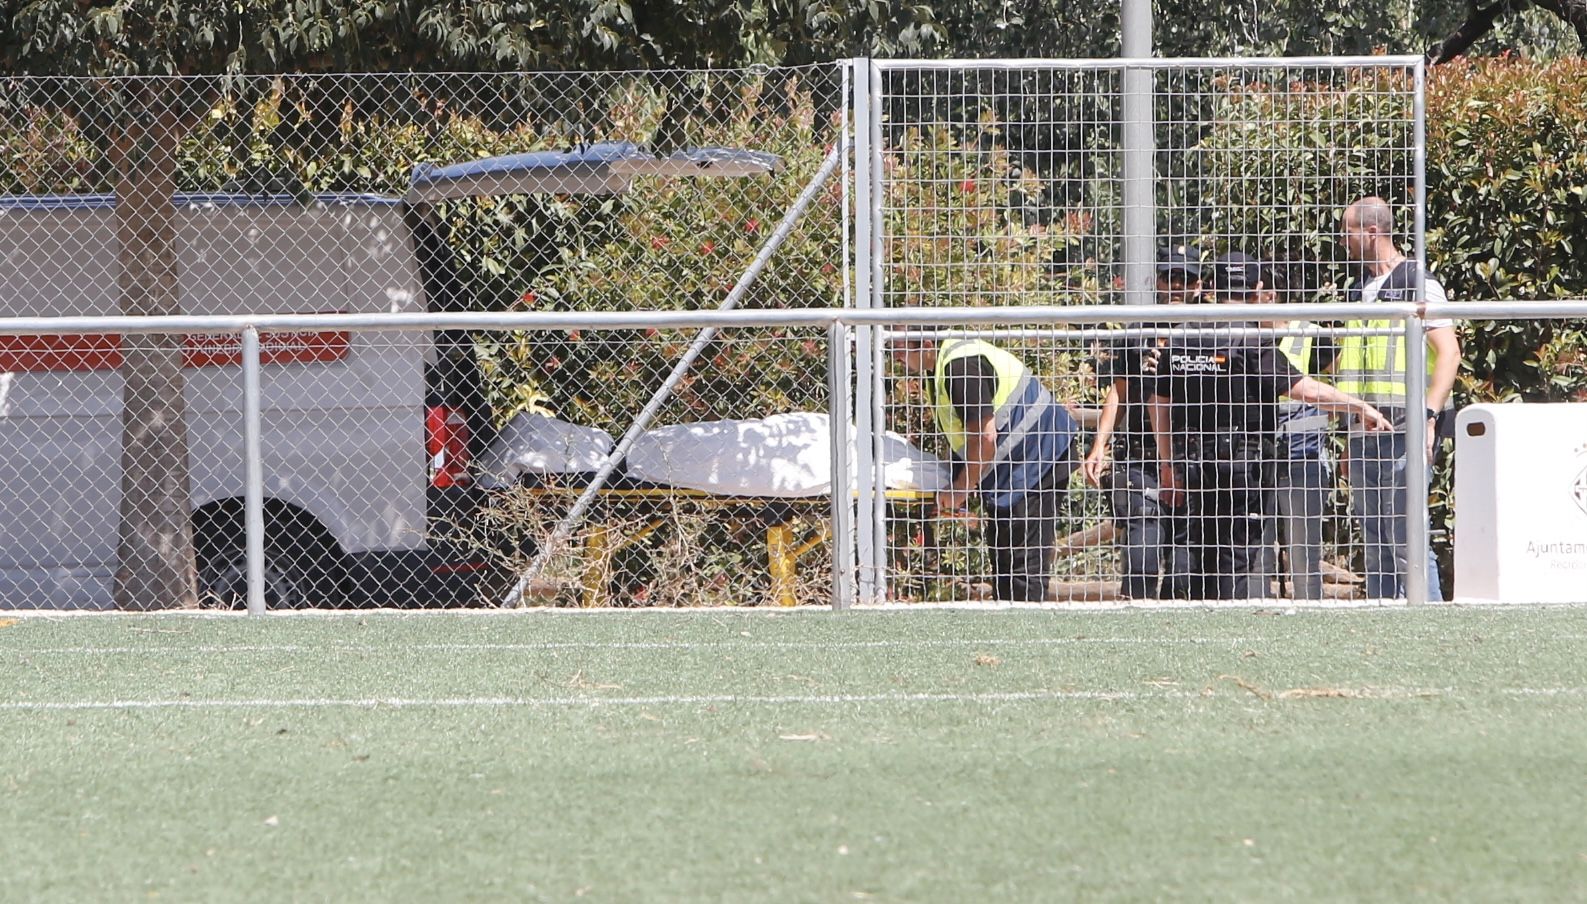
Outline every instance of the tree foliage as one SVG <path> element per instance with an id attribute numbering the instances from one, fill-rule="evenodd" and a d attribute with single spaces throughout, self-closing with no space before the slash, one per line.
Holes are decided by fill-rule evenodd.
<path id="1" fill-rule="evenodd" d="M 179 3 L 168 0 L 85 6 L 72 0 L 0 3 L 0 14 L 15 25 L 0 41 L 0 71 L 37 74 L 227 74 L 294 72 L 583 70 L 638 68 L 704 68 L 760 63 L 798 63 L 860 53 L 930 54 L 945 45 L 931 4 L 847 3 L 834 0 L 761 0 L 752 4 L 720 0 L 540 0 L 432 3 L 409 0 L 343 0 L 339 2 Z"/>
<path id="2" fill-rule="evenodd" d="M 907 57 L 1109 57 L 1119 52 L 1118 3 L 1081 4 L 1060 0 L 944 0 L 889 3 L 842 0 L 498 0 L 429 3 L 412 0 L 302 0 L 244 3 L 125 0 L 107 5 L 66 0 L 6 0 L 0 3 L 0 19 L 13 25 L 0 35 L 0 73 L 73 75 L 582 70 L 792 65 L 850 56 Z M 1160 56 L 1422 52 L 1437 45 L 1480 10 L 1465 0 L 1391 0 L 1370 4 L 1319 4 L 1295 0 L 1211 5 L 1185 0 L 1156 0 L 1154 38 Z M 1582 49 L 1570 15 L 1580 0 L 1501 0 L 1504 8 L 1475 40 L 1470 52 L 1489 54 L 1509 50 L 1540 57 Z"/>

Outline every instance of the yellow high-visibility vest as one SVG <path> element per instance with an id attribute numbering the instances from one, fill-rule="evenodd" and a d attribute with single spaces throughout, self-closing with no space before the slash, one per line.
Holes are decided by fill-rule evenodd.
<path id="1" fill-rule="evenodd" d="M 1405 407 L 1407 396 L 1405 363 L 1408 359 L 1404 333 L 1393 321 L 1349 321 L 1346 326 L 1357 329 L 1394 330 L 1391 335 L 1340 336 L 1336 361 L 1337 388 L 1377 406 Z M 1416 297 L 1418 282 L 1424 279 L 1414 261 L 1400 262 L 1385 278 L 1378 288 L 1378 300 L 1393 301 Z M 1436 351 L 1428 349 L 1425 380 L 1431 377 L 1436 363 Z M 1364 281 L 1352 286 L 1348 295 L 1353 300 L 1360 300 Z"/>
<path id="2" fill-rule="evenodd" d="M 1033 377 L 1026 366 L 1015 356 L 987 342 L 979 340 L 947 340 L 941 345 L 937 358 L 934 382 L 934 413 L 937 426 L 947 439 L 954 453 L 963 455 L 967 442 L 966 429 L 953 405 L 948 389 L 947 367 L 952 361 L 977 355 L 987 359 L 996 377 L 996 387 L 993 399 L 994 421 L 999 431 L 999 450 L 1012 445 L 1030 424 L 1008 425 L 1009 413 L 1016 400 L 1023 398 Z M 1015 428 L 1014 435 L 1006 435 L 1011 425 Z"/>
<path id="3" fill-rule="evenodd" d="M 1313 337 L 1308 333 L 1286 336 L 1279 342 L 1279 349 L 1298 371 L 1304 375 L 1309 375 L 1309 364 Z"/>
<path id="4" fill-rule="evenodd" d="M 1406 341 L 1402 329 L 1391 335 L 1363 335 L 1343 336 L 1339 338 L 1335 385 L 1338 389 L 1377 406 L 1405 406 L 1407 397 L 1405 363 L 1407 359 Z M 1347 325 L 1352 328 L 1379 330 L 1397 328 L 1397 324 L 1390 321 L 1350 321 Z M 1431 378 L 1436 362 L 1436 350 L 1428 348 L 1425 379 Z"/>

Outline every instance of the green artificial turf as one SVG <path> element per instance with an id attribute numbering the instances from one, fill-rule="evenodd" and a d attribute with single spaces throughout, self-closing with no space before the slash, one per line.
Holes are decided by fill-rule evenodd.
<path id="1" fill-rule="evenodd" d="M 1587 898 L 1587 608 L 1187 611 L 656 612 L 568 614 L 23 618 L 0 626 L 0 858 L 0 900 L 1142 901 L 1577 900 Z"/>

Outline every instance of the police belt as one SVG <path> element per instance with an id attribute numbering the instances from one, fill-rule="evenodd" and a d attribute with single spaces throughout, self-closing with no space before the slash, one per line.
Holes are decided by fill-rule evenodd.
<path id="1" fill-rule="evenodd" d="M 1247 461 L 1270 460 L 1277 455 L 1277 443 L 1275 437 L 1264 435 L 1240 434 L 1222 434 L 1206 436 L 1189 436 L 1176 441 L 1175 447 L 1181 459 L 1188 462 L 1207 461 Z"/>
<path id="2" fill-rule="evenodd" d="M 1156 460 L 1156 453 L 1155 444 L 1141 439 L 1129 438 L 1131 439 L 1116 439 L 1112 445 L 1112 456 L 1116 461 L 1137 462 L 1150 462 Z"/>

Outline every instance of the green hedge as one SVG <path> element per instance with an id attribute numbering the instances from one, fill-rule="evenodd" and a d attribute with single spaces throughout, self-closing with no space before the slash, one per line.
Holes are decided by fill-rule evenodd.
<path id="1" fill-rule="evenodd" d="M 1544 66 L 1512 58 L 1452 62 L 1433 71 L 1428 90 L 1427 253 L 1454 300 L 1505 300 L 1587 298 L 1587 60 L 1571 59 Z M 1532 401 L 1587 400 L 1587 369 L 1581 360 L 1587 341 L 1580 323 L 1485 322 L 1462 329 L 1466 355 L 1458 392 L 1464 402 L 1522 399 Z"/>
<path id="2" fill-rule="evenodd" d="M 1498 301 L 1587 297 L 1587 61 L 1572 58 L 1544 66 L 1514 58 L 1457 61 L 1433 70 L 1428 89 L 1427 252 L 1453 300 Z M 1504 401 L 1587 401 L 1587 332 L 1580 321 L 1485 321 L 1462 324 L 1463 364 L 1455 391 L 1458 404 Z M 1451 534 L 1454 524 L 1451 468 L 1437 472 L 1430 502 L 1446 582 L 1453 575 Z"/>

